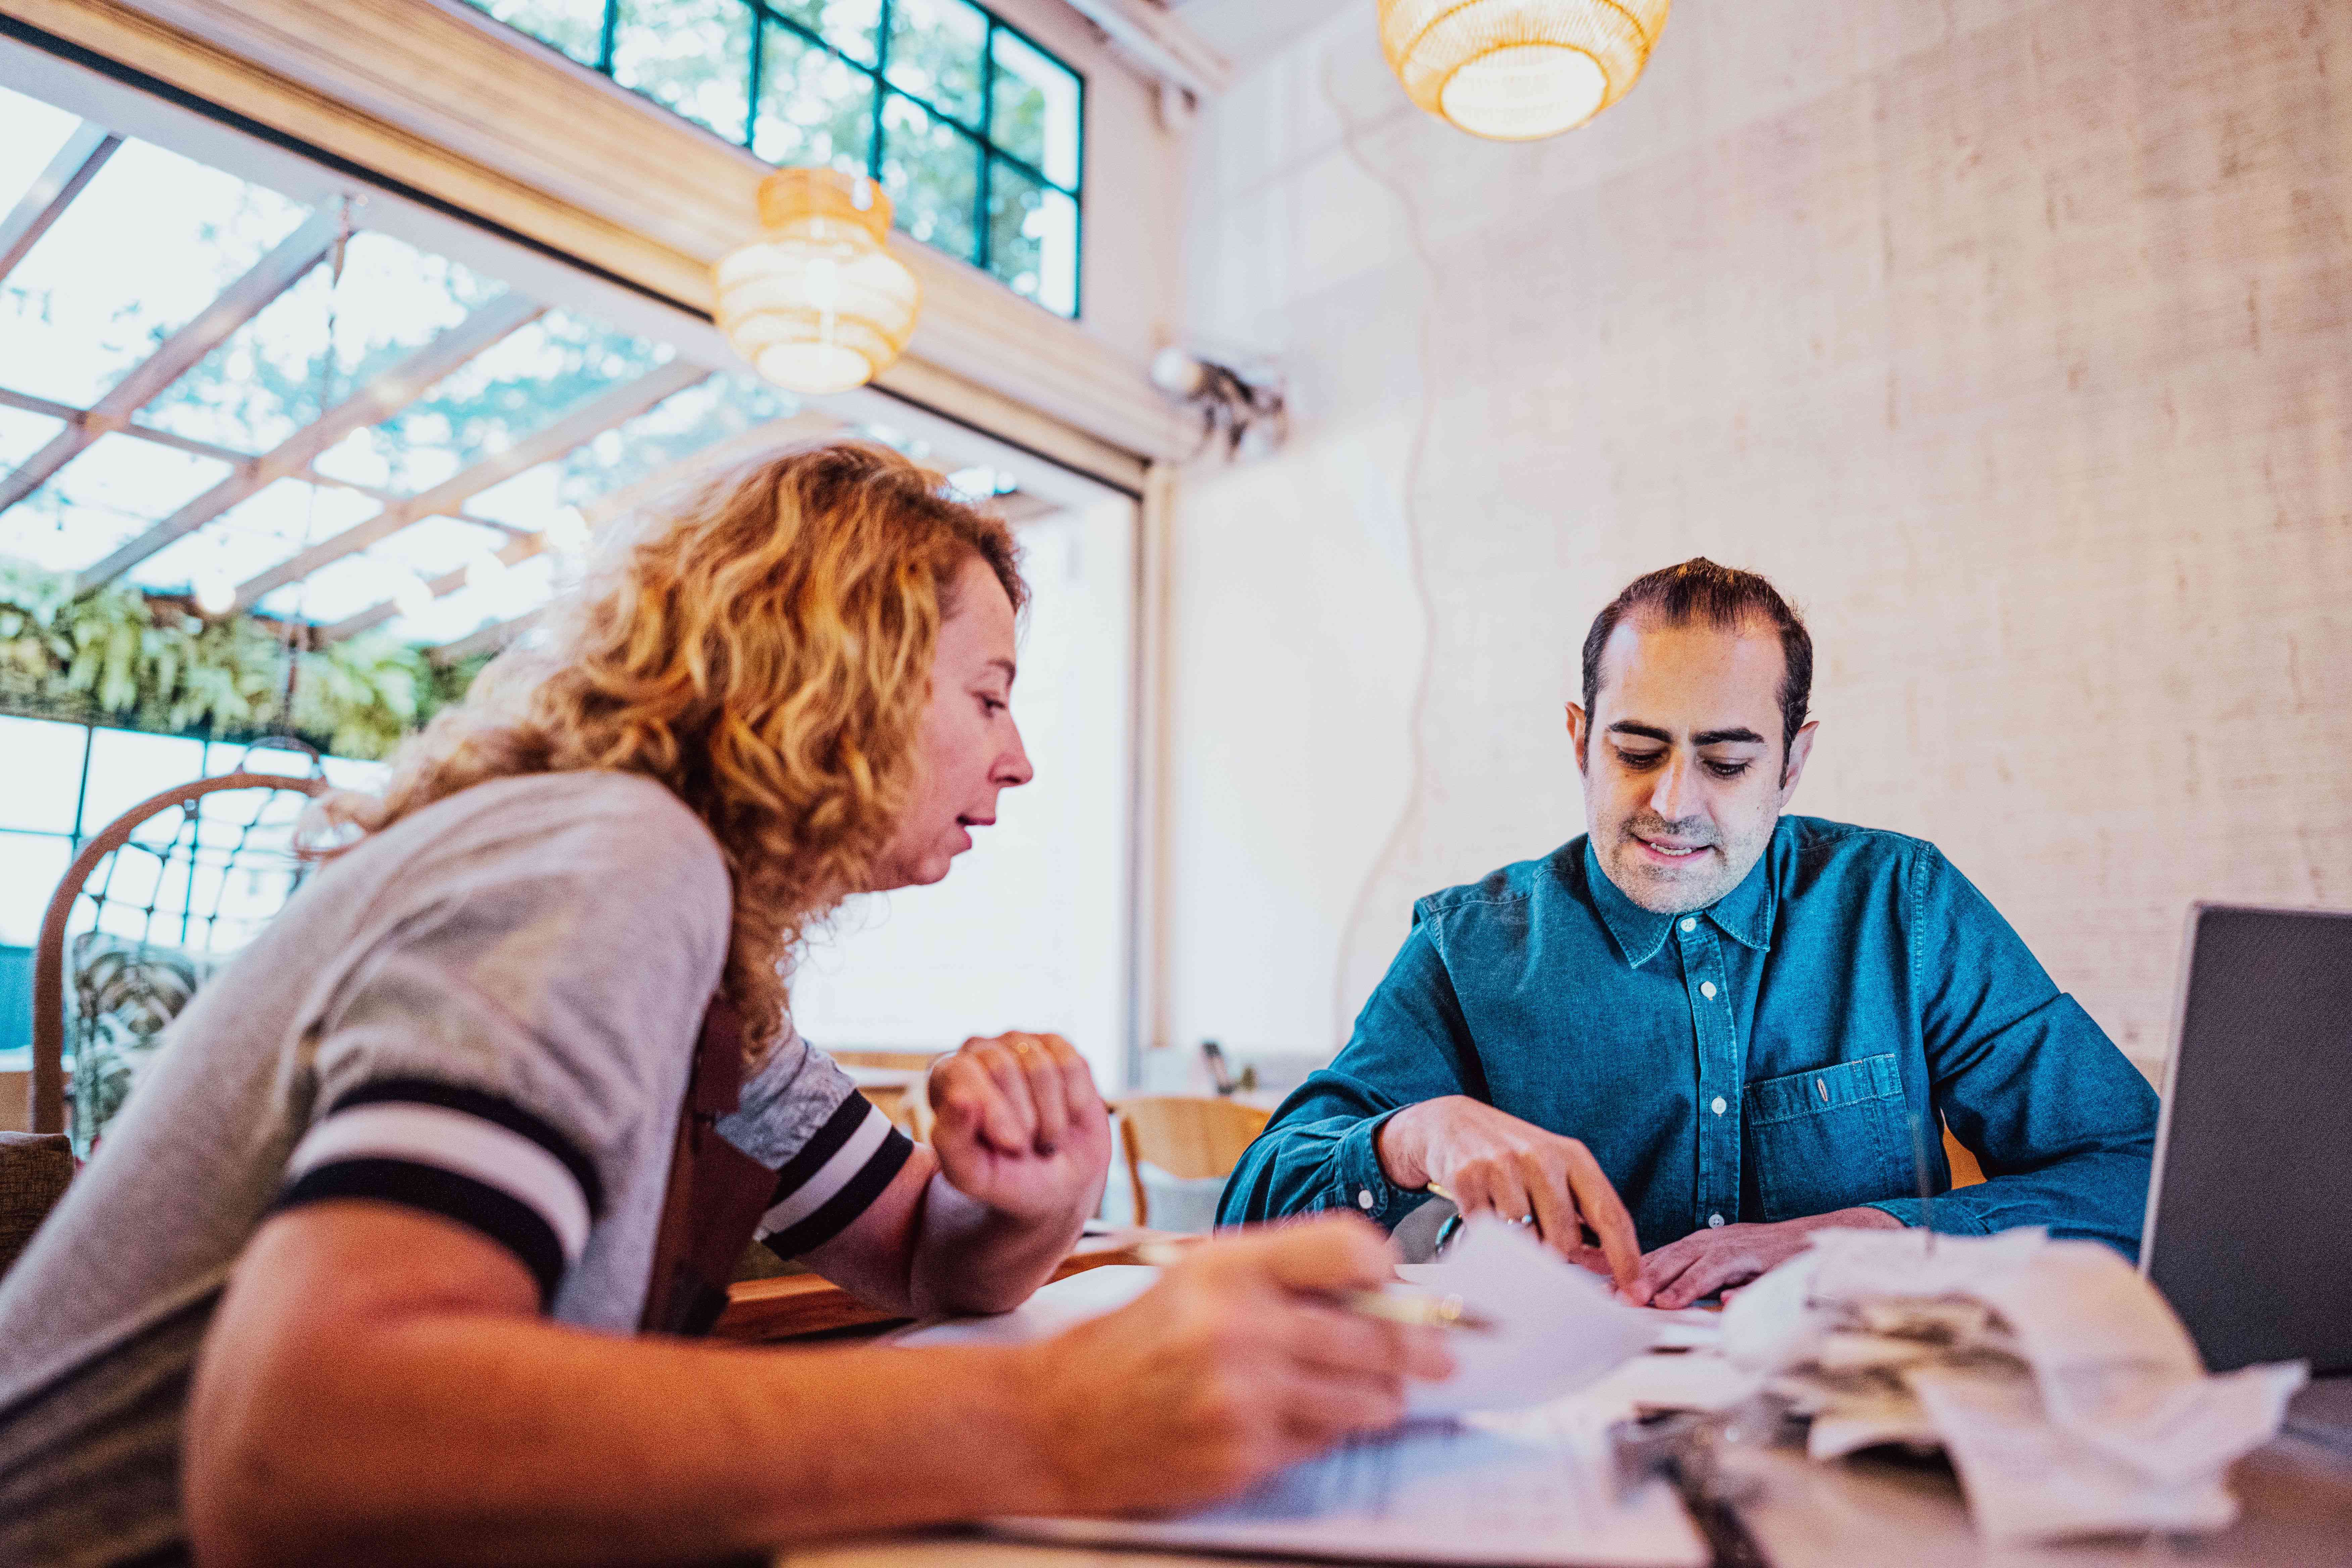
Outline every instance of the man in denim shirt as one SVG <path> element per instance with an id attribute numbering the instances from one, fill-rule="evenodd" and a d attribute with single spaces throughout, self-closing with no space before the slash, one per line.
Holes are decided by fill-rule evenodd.
<path id="1" fill-rule="evenodd" d="M 1812 647 L 1801 620 L 1767 581 L 1698 559 L 1639 578 L 1598 616 L 1582 648 L 1583 704 L 1568 708 L 1591 831 L 1550 854 L 1417 901 L 1411 933 L 1339 1056 L 1291 1095 L 1234 1172 L 1222 1201 L 1226 1224 L 1341 1206 L 1392 1226 L 1439 1184 L 1465 1209 L 1531 1223 L 1564 1257 L 1612 1273 L 1634 1300 L 1673 1308 L 1750 1279 L 1800 1250 L 1818 1227 L 1915 1225 L 1974 1235 L 2032 1223 L 2137 1255 L 2158 1107 L 2147 1084 L 1990 904 L 1929 843 L 1885 831 L 1781 814 L 1799 784 L 1817 728 L 1807 720 Z M 1937 1119 L 1982 1162 L 1985 1183 L 1951 1193 Z M 1941 1197 L 1923 1205 L 1915 1149 Z"/>

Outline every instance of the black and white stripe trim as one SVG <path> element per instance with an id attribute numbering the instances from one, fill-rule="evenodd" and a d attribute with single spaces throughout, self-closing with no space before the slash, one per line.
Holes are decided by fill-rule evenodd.
<path id="1" fill-rule="evenodd" d="M 578 1260 L 604 1200 L 595 1169 L 570 1141 L 541 1119 L 497 1096 L 421 1079 L 397 1079 L 365 1085 L 342 1096 L 298 1145 L 289 1163 L 288 1183 L 276 1205 L 281 1209 L 336 1197 L 374 1198 L 435 1213 L 467 1225 L 508 1247 L 533 1273 L 545 1306 L 567 1267 Z"/>
<path id="2" fill-rule="evenodd" d="M 881 1111 L 860 1095 L 852 1094 L 780 1171 L 772 1205 L 758 1226 L 766 1247 L 786 1259 L 797 1258 L 830 1241 L 861 1215 L 893 1180 L 911 1155 L 914 1145 Z"/>

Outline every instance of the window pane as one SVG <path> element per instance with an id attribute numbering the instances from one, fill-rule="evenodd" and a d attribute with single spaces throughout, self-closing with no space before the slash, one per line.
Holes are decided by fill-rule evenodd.
<path id="1" fill-rule="evenodd" d="M 142 142 L 121 147 L 0 288 L 0 360 L 8 385 L 81 407 L 96 401 L 171 332 L 191 321 L 302 220 L 305 209 L 269 191 Z"/>
<path id="2" fill-rule="evenodd" d="M 12 470 L 37 450 L 64 427 L 64 422 L 53 417 L 0 405 L 0 475 Z"/>
<path id="3" fill-rule="evenodd" d="M 0 212 L 8 211 L 26 194 L 80 122 L 77 116 L 41 101 L 0 88 Z"/>
<path id="4" fill-rule="evenodd" d="M 151 795 L 205 776 L 205 746 L 202 741 L 99 727 L 92 735 L 83 825 L 85 836 L 94 836 L 133 805 Z M 180 821 L 175 810 L 148 825 L 137 837 L 153 842 L 167 842 Z"/>
<path id="5" fill-rule="evenodd" d="M 892 92 L 885 98 L 882 183 L 896 205 L 896 224 L 915 238 L 971 261 L 976 253 L 975 214 L 980 156 L 978 142 L 902 96 Z"/>
<path id="6" fill-rule="evenodd" d="M 606 329 L 560 311 L 551 311 L 493 345 L 393 417 L 339 444 L 321 458 L 319 469 L 337 479 L 412 493 L 436 486 L 477 460 L 506 449 L 606 391 L 669 360 L 672 349 Z"/>
<path id="7" fill-rule="evenodd" d="M 542 553 L 518 563 L 496 577 L 478 584 L 469 580 L 466 585 L 423 606 L 416 615 L 394 617 L 384 629 L 403 641 L 436 645 L 461 637 L 481 628 L 514 618 L 543 605 L 553 592 L 554 557 Z"/>
<path id="8" fill-rule="evenodd" d="M 780 166 L 823 165 L 856 173 L 866 172 L 872 133 L 873 79 L 803 39 L 790 28 L 771 21 L 764 46 L 762 89 L 752 149 L 761 159 Z"/>
<path id="9" fill-rule="evenodd" d="M 1071 197 L 1039 183 L 1000 160 L 991 174 L 991 270 L 1013 289 L 1064 316 L 1076 315 L 1076 300 L 1077 209 Z"/>
<path id="10" fill-rule="evenodd" d="M 682 479 L 697 455 L 766 423 L 790 416 L 799 406 L 791 395 L 768 384 L 733 376 L 716 376 L 674 395 L 641 416 L 598 437 L 551 465 L 540 490 L 525 494 L 521 484 L 540 472 L 536 469 L 468 502 L 468 511 L 520 527 L 543 529 L 555 511 L 565 506 L 584 507 L 641 483 Z M 493 510 L 511 503 L 516 510 Z"/>
<path id="11" fill-rule="evenodd" d="M 0 945 L 29 947 L 35 944 L 46 906 L 71 859 L 72 847 L 64 839 L 0 832 Z"/>
<path id="12" fill-rule="evenodd" d="M 83 726 L 0 715 L 0 754 L 7 757 L 7 767 L 0 772 L 0 828 L 33 829 L 70 835 L 75 826 L 75 805 L 80 787 L 86 731 Z"/>
<path id="13" fill-rule="evenodd" d="M 52 571 L 88 567 L 230 473 L 230 465 L 114 432 L 99 439 L 26 500 L 0 514 L 0 553 L 23 556 Z"/>
<path id="14" fill-rule="evenodd" d="M 985 15 L 962 0 L 894 0 L 887 77 L 891 84 L 977 130 L 982 109 L 982 58 L 988 28 Z"/>
<path id="15" fill-rule="evenodd" d="M 998 74 L 994 84 L 991 138 L 998 147 L 1028 163 L 1065 189 L 1076 189 L 1080 173 L 1080 79 L 1007 29 L 998 29 L 992 52 Z"/>
<path id="16" fill-rule="evenodd" d="M 748 120 L 753 12 L 742 0 L 623 0 L 618 9 L 613 73 L 615 81 L 646 95 L 732 142 L 742 142 Z"/>
<path id="17" fill-rule="evenodd" d="M 770 0 L 770 9 L 800 24 L 847 56 L 870 66 L 876 61 L 875 41 L 879 21 L 879 0 Z"/>
<path id="18" fill-rule="evenodd" d="M 599 61 L 604 0 L 472 0 L 475 5 L 497 19 L 554 46 L 575 59 L 593 67 Z"/>
<path id="19" fill-rule="evenodd" d="M 389 236 L 362 230 L 350 240 L 340 283 L 322 262 L 142 411 L 142 424 L 256 455 L 271 449 L 359 388 L 503 291 L 499 285 L 448 260 L 416 249 Z M 330 320 L 336 336 L 331 360 L 325 350 Z"/>
<path id="20" fill-rule="evenodd" d="M 310 543 L 324 540 L 382 510 L 378 501 L 349 489 L 282 479 L 132 567 L 126 576 L 131 583 L 154 592 L 187 592 L 207 580 L 238 584 L 298 552 Z"/>

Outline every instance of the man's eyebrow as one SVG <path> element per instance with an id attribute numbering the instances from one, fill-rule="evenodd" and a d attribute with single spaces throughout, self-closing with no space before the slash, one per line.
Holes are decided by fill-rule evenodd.
<path id="1" fill-rule="evenodd" d="M 1691 740 L 1695 747 L 1730 743 L 1763 743 L 1766 738 L 1745 726 L 1697 732 Z M 1608 727 L 1607 732 L 1642 737 L 1671 744 L 1675 738 L 1669 731 L 1630 720 L 1618 721 Z"/>

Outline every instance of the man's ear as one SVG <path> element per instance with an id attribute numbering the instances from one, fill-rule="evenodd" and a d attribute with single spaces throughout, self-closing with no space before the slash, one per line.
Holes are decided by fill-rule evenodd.
<path id="1" fill-rule="evenodd" d="M 1580 773 L 1585 772 L 1588 735 L 1588 719 L 1585 711 L 1579 704 L 1571 702 L 1565 706 L 1567 729 L 1576 755 Z"/>
<path id="2" fill-rule="evenodd" d="M 1780 807 L 1785 810 L 1796 790 L 1809 758 L 1818 726 L 1818 721 L 1808 721 L 1799 731 L 1790 744 L 1780 792 Z"/>

